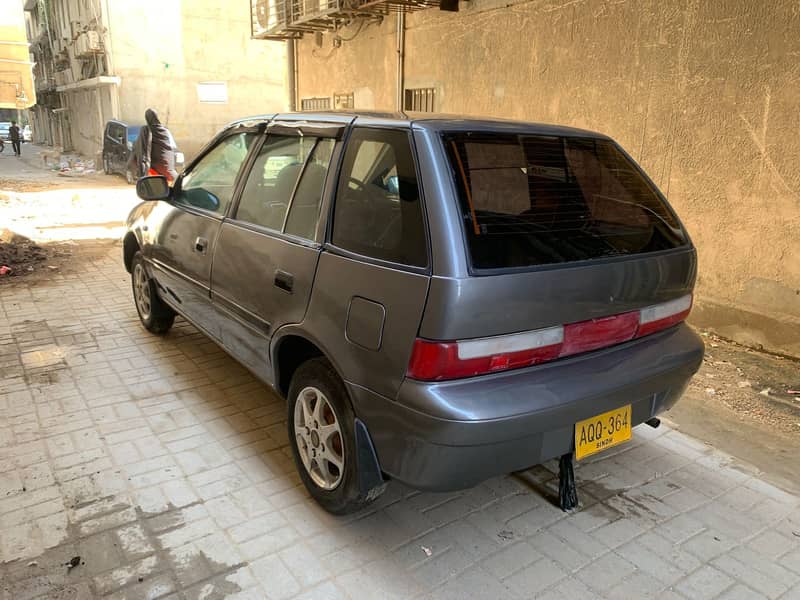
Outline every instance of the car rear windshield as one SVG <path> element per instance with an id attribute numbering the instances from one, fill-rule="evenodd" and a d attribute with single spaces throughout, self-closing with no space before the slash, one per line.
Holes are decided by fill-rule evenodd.
<path id="1" fill-rule="evenodd" d="M 688 242 L 679 223 L 658 192 L 613 141 L 601 139 L 498 133 L 454 133 L 443 137 L 459 192 L 463 218 L 473 269 L 507 269 L 651 252 L 675 248 Z"/>

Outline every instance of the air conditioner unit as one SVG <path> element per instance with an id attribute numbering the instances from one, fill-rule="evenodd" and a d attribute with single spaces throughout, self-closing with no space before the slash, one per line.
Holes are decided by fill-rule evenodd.
<path id="1" fill-rule="evenodd" d="M 99 34 L 95 31 L 87 31 L 79 34 L 75 41 L 74 49 L 76 57 L 84 57 L 89 55 L 102 53 Z"/>
<path id="2" fill-rule="evenodd" d="M 87 38 L 86 33 L 80 33 L 75 40 L 74 45 L 74 53 L 76 57 L 81 57 L 85 56 L 88 52 L 88 42 Z"/>
<path id="3" fill-rule="evenodd" d="M 101 46 L 99 32 L 90 30 L 85 33 L 87 41 L 87 49 L 89 53 L 99 53 L 102 51 Z"/>
<path id="4" fill-rule="evenodd" d="M 291 26 L 292 0 L 251 0 L 251 37 L 259 39 L 284 39 L 301 37 L 301 33 L 293 30 Z"/>

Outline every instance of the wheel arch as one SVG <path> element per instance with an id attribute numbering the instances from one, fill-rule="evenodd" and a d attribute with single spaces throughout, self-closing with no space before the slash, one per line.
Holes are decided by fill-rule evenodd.
<path id="1" fill-rule="evenodd" d="M 128 231 L 123 238 L 123 255 L 124 265 L 128 273 L 130 273 L 132 268 L 132 261 L 134 256 L 137 251 L 141 250 L 141 244 L 136 234 L 132 231 Z"/>
<path id="2" fill-rule="evenodd" d="M 294 331 L 285 331 L 273 342 L 272 359 L 275 388 L 283 397 L 287 397 L 292 377 L 301 364 L 312 358 L 319 357 L 326 358 L 341 378 L 341 373 L 336 367 L 335 363 L 323 349 L 319 343 L 307 336 Z"/>
<path id="3" fill-rule="evenodd" d="M 292 329 L 284 332 L 274 343 L 272 355 L 275 381 L 274 387 L 284 398 L 288 398 L 288 392 L 292 376 L 299 366 L 311 358 L 324 358 L 332 367 L 334 371 L 344 384 L 345 395 L 347 396 L 355 418 L 353 425 L 355 452 L 354 458 L 357 465 L 356 485 L 360 497 L 368 503 L 381 495 L 385 489 L 388 478 L 382 471 L 379 458 L 367 426 L 358 416 L 354 402 L 347 389 L 347 383 L 335 361 L 322 349 L 321 345 L 305 333 Z M 304 468 L 298 464 L 298 469 Z"/>

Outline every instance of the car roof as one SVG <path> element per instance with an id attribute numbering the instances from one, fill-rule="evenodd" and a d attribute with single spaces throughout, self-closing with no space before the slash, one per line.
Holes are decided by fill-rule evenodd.
<path id="1" fill-rule="evenodd" d="M 518 133 L 522 132 L 540 135 L 607 138 L 609 136 L 593 131 L 560 125 L 489 117 L 479 117 L 472 115 L 458 115 L 434 113 L 377 111 L 354 111 L 318 111 L 282 113 L 271 115 L 258 115 L 244 118 L 233 122 L 229 126 L 252 124 L 263 124 L 272 121 L 313 121 L 334 122 L 346 125 L 351 123 L 365 125 L 373 125 L 405 127 L 438 131 L 477 131 Z"/>

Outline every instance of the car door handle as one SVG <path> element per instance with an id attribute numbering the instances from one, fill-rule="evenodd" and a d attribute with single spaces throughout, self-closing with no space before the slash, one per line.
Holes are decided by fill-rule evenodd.
<path id="1" fill-rule="evenodd" d="M 281 270 L 277 270 L 275 275 L 274 284 L 277 287 L 291 293 L 293 289 L 293 275 L 287 272 Z"/>
<path id="2" fill-rule="evenodd" d="M 202 254 L 205 254 L 208 246 L 208 240 L 201 237 L 197 237 L 195 241 L 194 250 Z"/>

